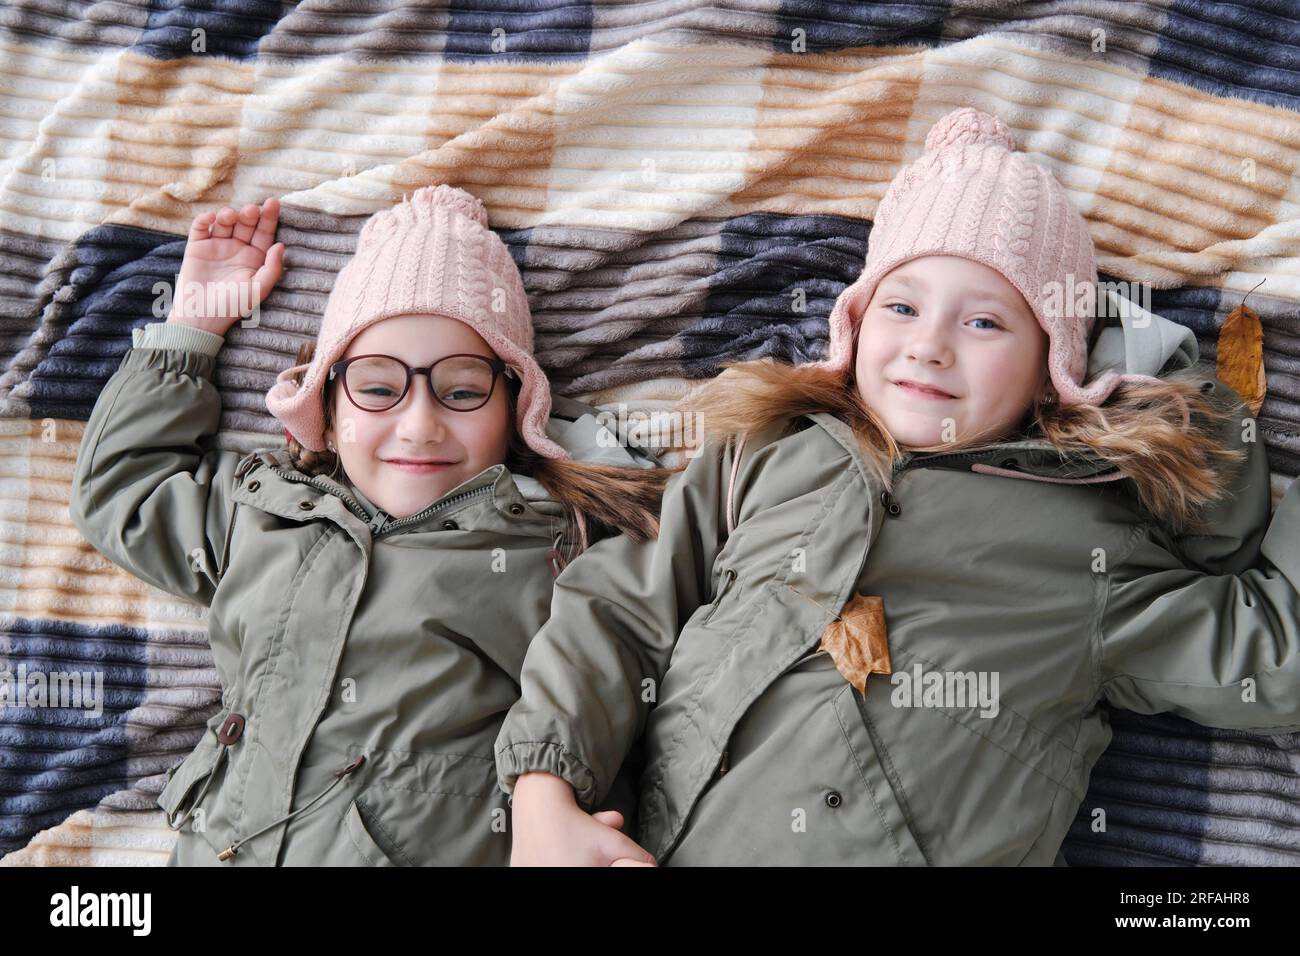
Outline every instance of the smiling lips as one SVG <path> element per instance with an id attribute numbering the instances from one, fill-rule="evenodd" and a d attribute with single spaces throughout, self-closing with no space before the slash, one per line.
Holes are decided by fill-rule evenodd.
<path id="1" fill-rule="evenodd" d="M 908 393 L 917 397 L 939 400 L 953 400 L 954 396 L 942 390 L 917 383 L 910 380 L 900 380 L 893 383 Z"/>
<path id="2" fill-rule="evenodd" d="M 418 474 L 425 474 L 434 473 L 450 467 L 456 463 L 442 460 L 424 460 L 390 459 L 385 462 L 403 471 Z"/>

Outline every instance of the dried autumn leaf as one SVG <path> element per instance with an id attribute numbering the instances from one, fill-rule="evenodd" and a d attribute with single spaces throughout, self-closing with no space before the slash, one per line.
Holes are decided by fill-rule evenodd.
<path id="1" fill-rule="evenodd" d="M 1227 316 L 1220 331 L 1217 349 L 1216 376 L 1239 393 L 1256 416 L 1267 393 L 1263 357 L 1263 338 L 1262 325 L 1258 315 L 1243 303 Z"/>
<path id="2" fill-rule="evenodd" d="M 831 622 L 824 632 L 818 649 L 828 651 L 842 676 L 865 695 L 867 678 L 870 673 L 892 673 L 882 597 L 854 594 L 837 619 Z"/>

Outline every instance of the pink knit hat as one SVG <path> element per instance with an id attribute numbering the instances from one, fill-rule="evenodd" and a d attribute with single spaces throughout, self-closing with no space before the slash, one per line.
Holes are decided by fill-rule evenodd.
<path id="1" fill-rule="evenodd" d="M 879 281 L 894 268 L 925 255 L 952 255 L 982 263 L 1000 272 L 1024 297 L 1050 341 L 1048 359 L 1051 380 L 1062 405 L 1102 404 L 1122 381 L 1159 381 L 1149 376 L 1107 372 L 1084 388 L 1088 357 L 1088 337 L 1095 318 L 1095 307 L 1085 316 L 1071 315 L 1072 294 L 1086 286 L 1096 292 L 1095 250 L 1085 222 L 1050 172 L 1017 152 L 1009 127 L 995 116 L 965 106 L 950 113 L 930 128 L 923 155 L 896 174 L 879 205 L 869 238 L 869 249 L 862 275 L 839 295 L 831 311 L 829 357 L 811 366 L 846 372 L 854 354 L 854 330 Z M 1048 294 L 1051 283 L 1056 283 L 1056 296 Z"/>
<path id="2" fill-rule="evenodd" d="M 341 270 L 329 297 L 312 362 L 283 370 L 266 396 L 266 405 L 305 449 L 325 451 L 323 390 L 332 365 L 342 357 L 354 336 L 382 319 L 407 314 L 437 314 L 457 319 L 472 327 L 523 381 L 517 405 L 517 424 L 524 441 L 541 456 L 563 460 L 572 456 L 544 434 L 551 407 L 550 383 L 532 355 L 534 338 L 530 311 L 519 271 L 501 239 L 488 228 L 488 216 L 482 201 L 463 190 L 444 184 L 420 188 L 396 206 L 374 214 L 362 228 L 353 258 Z M 301 387 L 293 379 L 305 371 Z"/>

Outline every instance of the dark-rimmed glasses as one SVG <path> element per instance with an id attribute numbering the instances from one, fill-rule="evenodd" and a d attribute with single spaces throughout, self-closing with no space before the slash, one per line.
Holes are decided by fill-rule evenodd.
<path id="1" fill-rule="evenodd" d="M 465 353 L 458 353 L 443 357 L 427 368 L 410 367 L 392 356 L 377 354 L 358 355 L 336 362 L 330 369 L 329 379 L 340 378 L 349 401 L 358 409 L 370 412 L 384 412 L 399 404 L 409 390 L 412 375 L 427 374 L 432 395 L 439 404 L 452 411 L 469 412 L 480 408 L 490 400 L 498 376 L 513 373 L 501 358 Z"/>

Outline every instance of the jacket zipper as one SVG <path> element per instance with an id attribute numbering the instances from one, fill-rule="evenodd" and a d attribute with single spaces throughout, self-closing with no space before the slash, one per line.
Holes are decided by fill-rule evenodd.
<path id="1" fill-rule="evenodd" d="M 308 476 L 298 472 L 287 472 L 273 465 L 268 464 L 267 467 L 276 474 L 288 480 L 309 484 L 321 491 L 334 495 L 342 499 L 356 515 L 368 524 L 372 521 L 371 517 L 361 505 L 353 498 L 340 490 L 324 485 L 317 481 L 315 476 Z"/>
<path id="2" fill-rule="evenodd" d="M 922 467 L 946 461 L 969 460 L 983 455 L 979 450 L 966 453 L 954 453 L 935 457 L 913 458 L 901 465 L 895 465 L 893 472 L 894 476 L 913 467 Z"/>
<path id="3" fill-rule="evenodd" d="M 493 485 L 486 485 L 477 489 L 465 492 L 434 504 L 422 512 L 392 522 L 388 520 L 390 516 L 381 510 L 376 515 L 377 525 L 372 525 L 372 534 L 385 533 L 422 520 L 429 516 L 452 506 L 479 496 L 492 493 Z"/>
<path id="4" fill-rule="evenodd" d="M 983 449 L 976 449 L 967 453 L 956 453 L 929 458 L 912 459 L 902 465 L 895 465 L 892 474 L 896 475 L 913 467 L 924 467 L 941 462 L 964 460 L 972 460 L 985 455 L 997 446 L 991 446 Z M 1096 474 L 1109 474 L 1120 469 L 1113 466 Z"/>
<path id="5" fill-rule="evenodd" d="M 315 476 L 309 476 L 296 472 L 287 472 L 273 465 L 267 465 L 272 471 L 288 480 L 309 484 L 325 492 L 341 498 L 357 516 L 367 523 L 372 535 L 376 536 L 422 520 L 444 509 L 481 495 L 492 493 L 493 485 L 485 485 L 477 489 L 465 492 L 434 504 L 420 513 L 391 522 L 391 516 L 381 509 L 377 510 L 374 516 L 369 515 L 359 502 L 346 493 L 322 484 L 316 480 Z"/>

